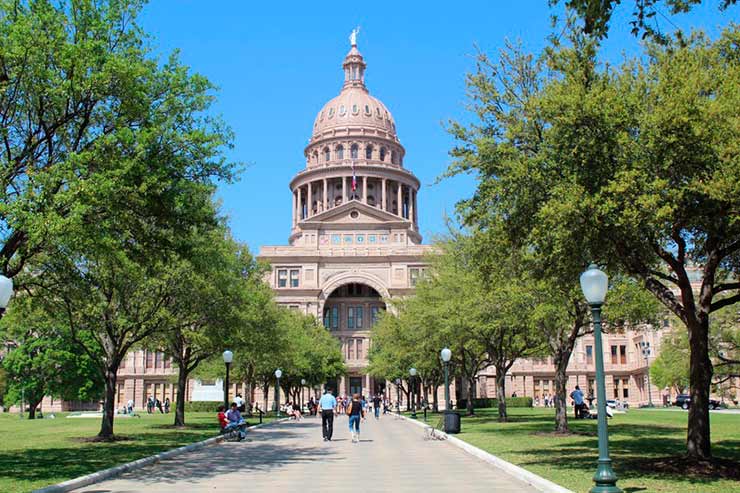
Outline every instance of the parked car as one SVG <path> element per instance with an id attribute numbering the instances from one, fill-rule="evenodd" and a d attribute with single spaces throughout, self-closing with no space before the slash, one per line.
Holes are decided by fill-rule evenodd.
<path id="1" fill-rule="evenodd" d="M 691 399 L 689 394 L 678 394 L 672 405 L 680 407 L 686 411 L 689 407 Z M 709 399 L 709 409 L 718 409 L 721 407 L 721 403 L 715 399 Z"/>
<path id="2" fill-rule="evenodd" d="M 610 399 L 606 401 L 607 407 L 609 407 L 613 409 L 628 409 L 630 404 L 626 401 L 621 401 L 614 399 Z"/>

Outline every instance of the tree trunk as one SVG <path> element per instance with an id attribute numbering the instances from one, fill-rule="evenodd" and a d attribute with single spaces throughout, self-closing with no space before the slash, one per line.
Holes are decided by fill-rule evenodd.
<path id="1" fill-rule="evenodd" d="M 269 399 L 269 395 L 268 393 L 270 388 L 269 384 L 265 384 L 262 388 L 263 388 L 263 406 L 262 411 L 265 413 L 269 411 L 268 405 Z"/>
<path id="2" fill-rule="evenodd" d="M 179 427 L 185 427 L 185 405 L 186 389 L 188 377 L 188 373 L 184 365 L 178 365 L 177 396 L 176 409 L 175 413 L 174 426 Z"/>
<path id="3" fill-rule="evenodd" d="M 36 410 L 38 406 L 41 402 L 43 398 L 42 396 L 41 398 L 31 401 L 28 402 L 29 407 L 28 418 L 29 420 L 34 419 L 36 419 Z"/>
<path id="4" fill-rule="evenodd" d="M 435 413 L 439 412 L 438 395 L 438 387 L 440 387 L 436 384 L 432 386 L 433 396 L 433 404 L 432 411 Z"/>
<path id="5" fill-rule="evenodd" d="M 696 459 L 706 459 L 711 457 L 709 407 L 709 395 L 713 370 L 709 355 L 708 342 L 709 322 L 707 316 L 702 320 L 691 320 L 688 325 L 690 348 L 690 392 L 691 400 L 689 409 L 687 439 L 687 453 L 689 457 Z"/>
<path id="6" fill-rule="evenodd" d="M 255 387 L 254 383 L 252 382 L 251 375 L 249 379 L 246 383 L 246 395 L 244 396 L 245 400 L 245 405 L 248 417 L 252 415 L 253 405 L 253 395 Z"/>
<path id="7" fill-rule="evenodd" d="M 561 433 L 568 433 L 569 431 L 567 416 L 567 377 L 566 372 L 571 354 L 571 350 L 561 349 L 556 352 L 555 357 L 556 372 L 555 375 L 555 416 L 556 432 Z"/>
<path id="8" fill-rule="evenodd" d="M 107 367 L 105 374 L 105 390 L 103 408 L 103 413 L 100 430 L 98 434 L 99 438 L 108 440 L 113 438 L 114 434 L 113 433 L 115 396 L 117 377 L 117 368 Z"/>
<path id="9" fill-rule="evenodd" d="M 466 404 L 466 410 L 468 416 L 474 416 L 474 409 L 473 400 L 475 397 L 475 377 L 473 376 L 472 378 L 468 378 L 468 398 Z"/>
<path id="10" fill-rule="evenodd" d="M 506 403 L 505 387 L 506 375 L 506 367 L 496 367 L 496 394 L 498 406 L 498 422 L 504 422 L 508 421 L 508 417 Z"/>

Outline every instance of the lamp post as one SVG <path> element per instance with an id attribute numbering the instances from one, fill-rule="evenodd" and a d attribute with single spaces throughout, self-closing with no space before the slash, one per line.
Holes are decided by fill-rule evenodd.
<path id="1" fill-rule="evenodd" d="M 452 354 L 450 348 L 445 348 L 441 350 L 440 355 L 443 362 L 444 370 L 445 401 L 445 411 L 450 410 L 451 406 L 450 398 L 449 385 L 449 373 L 448 369 L 449 363 Z"/>
<path id="2" fill-rule="evenodd" d="M 608 288 L 608 276 L 592 263 L 587 270 L 580 277 L 580 284 L 584 295 L 591 308 L 594 328 L 594 334 L 596 357 L 596 375 L 598 418 L 598 442 L 599 456 L 597 470 L 593 478 L 595 485 L 589 493 L 623 493 L 617 486 L 617 477 L 612 468 L 608 448 L 608 437 L 606 407 L 606 398 L 601 331 L 601 310 Z"/>
<path id="3" fill-rule="evenodd" d="M 640 344 L 643 356 L 644 356 L 646 364 L 647 382 L 647 389 L 649 404 L 648 402 L 648 407 L 654 407 L 652 399 L 651 391 L 650 374 L 649 361 L 649 357 L 651 353 L 650 343 L 647 341 L 641 341 Z"/>
<path id="4" fill-rule="evenodd" d="M 13 294 L 13 283 L 12 279 L 6 277 L 0 274 L 0 318 L 2 317 Z"/>
<path id="5" fill-rule="evenodd" d="M 276 411 L 276 415 L 279 419 L 280 415 L 280 408 L 279 404 L 280 392 L 279 384 L 282 373 L 282 369 L 277 369 L 274 374 L 276 378 L 275 395 L 275 404 L 274 404 Z"/>
<path id="6" fill-rule="evenodd" d="M 226 373 L 224 385 L 224 404 L 227 409 L 229 406 L 229 395 L 228 397 L 229 386 L 230 366 L 233 359 L 233 354 L 231 350 L 227 350 L 223 352 L 223 360 L 225 364 L 226 368 Z"/>
<path id="7" fill-rule="evenodd" d="M 305 379 L 301 379 L 301 385 L 300 400 L 300 404 L 301 412 L 303 412 L 304 395 L 304 391 L 306 383 L 306 381 Z"/>
<path id="8" fill-rule="evenodd" d="M 411 396 L 411 400 L 412 412 L 410 417 L 413 419 L 417 419 L 416 410 L 416 403 L 414 398 L 415 396 L 415 378 L 417 374 L 417 370 L 412 367 L 409 371 L 410 376 Z"/>
<path id="9" fill-rule="evenodd" d="M 401 380 L 402 379 L 398 378 L 395 381 L 396 388 L 397 394 L 397 413 L 399 416 L 401 412 L 400 403 L 400 388 Z"/>

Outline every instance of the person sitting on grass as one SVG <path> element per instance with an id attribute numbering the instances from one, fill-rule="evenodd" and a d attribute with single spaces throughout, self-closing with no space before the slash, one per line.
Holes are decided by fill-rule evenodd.
<path id="1" fill-rule="evenodd" d="M 233 431 L 238 431 L 239 435 L 239 440 L 246 438 L 246 434 L 245 429 L 247 425 L 246 421 L 242 419 L 235 403 L 232 403 L 230 410 L 224 413 L 225 408 L 222 404 L 218 409 L 219 410 L 218 417 L 223 433 L 227 433 Z"/>

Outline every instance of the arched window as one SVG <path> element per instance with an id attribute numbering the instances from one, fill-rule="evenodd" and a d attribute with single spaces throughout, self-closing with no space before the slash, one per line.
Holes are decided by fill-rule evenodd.
<path id="1" fill-rule="evenodd" d="M 352 159 L 356 159 L 358 158 L 359 148 L 357 144 L 353 144 L 351 147 L 351 157 Z"/>
<path id="2" fill-rule="evenodd" d="M 385 161 L 386 151 L 387 150 L 383 147 L 380 148 L 380 153 L 379 158 L 381 161 Z"/>
<path id="3" fill-rule="evenodd" d="M 316 151 L 314 151 L 313 156 L 313 161 L 314 163 L 318 163 L 318 152 Z"/>
<path id="4" fill-rule="evenodd" d="M 345 159 L 344 158 L 343 152 L 344 150 L 342 145 L 338 145 L 336 148 L 336 158 L 339 160 Z"/>
<path id="5" fill-rule="evenodd" d="M 373 149 L 372 145 L 368 145 L 365 150 L 366 158 L 367 159 L 369 160 L 372 159 L 372 155 Z"/>
<path id="6" fill-rule="evenodd" d="M 324 161 L 326 162 L 330 161 L 331 157 L 330 149 L 327 147 L 325 147 L 323 151 L 324 155 Z"/>
<path id="7" fill-rule="evenodd" d="M 392 164 L 397 164 L 396 161 L 396 154 L 392 149 L 390 152 L 390 159 Z"/>

